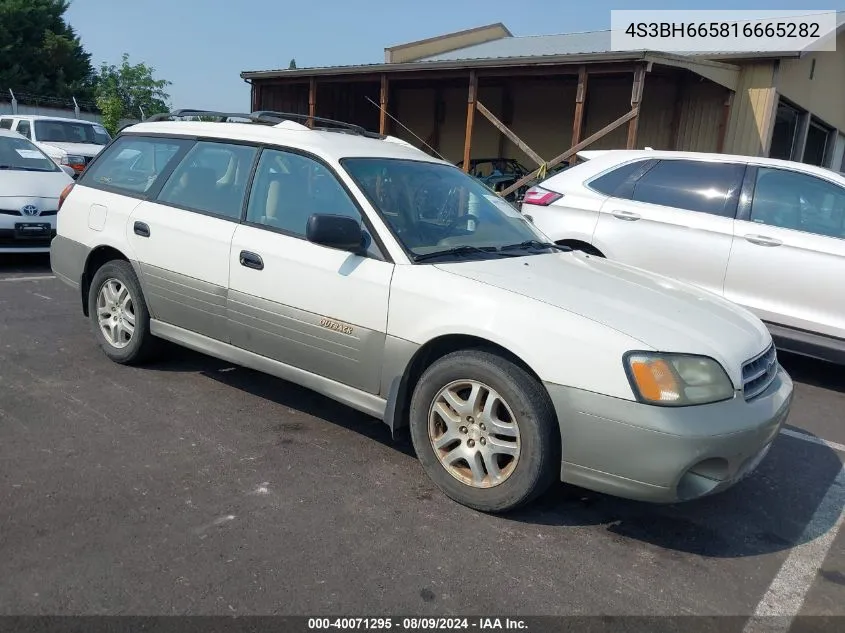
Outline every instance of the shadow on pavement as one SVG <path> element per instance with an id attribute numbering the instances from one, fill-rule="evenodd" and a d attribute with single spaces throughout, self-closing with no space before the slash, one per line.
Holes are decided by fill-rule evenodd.
<path id="1" fill-rule="evenodd" d="M 0 275 L 17 274 L 51 274 L 50 261 L 50 255 L 47 253 L 24 253 L 4 254 L 0 253 Z"/>
<path id="2" fill-rule="evenodd" d="M 732 488 L 714 496 L 674 505 L 656 505 L 617 498 L 561 484 L 554 485 L 551 490 L 529 506 L 490 520 L 565 527 L 600 526 L 620 538 L 644 542 L 663 549 L 717 558 L 738 558 L 785 551 L 800 543 L 807 527 L 823 499 L 843 469 L 841 458 L 828 447 L 781 435 L 754 474 Z M 393 439 L 388 428 L 382 422 L 301 387 L 262 373 L 243 368 L 228 372 L 220 372 L 230 364 L 172 345 L 163 359 L 147 368 L 157 371 L 198 372 L 214 380 L 276 403 L 320 418 L 392 447 L 413 458 L 415 454 L 406 431 Z M 842 508 L 845 490 L 837 487 L 839 512 L 828 513 L 829 524 L 814 524 L 814 539 L 831 528 Z M 444 495 L 442 503 L 452 503 Z M 820 368 L 820 375 L 824 375 L 827 368 Z"/>
<path id="3" fill-rule="evenodd" d="M 845 367 L 828 362 L 817 360 L 808 357 L 782 352 L 778 352 L 779 361 L 795 381 L 830 390 L 845 393 Z"/>

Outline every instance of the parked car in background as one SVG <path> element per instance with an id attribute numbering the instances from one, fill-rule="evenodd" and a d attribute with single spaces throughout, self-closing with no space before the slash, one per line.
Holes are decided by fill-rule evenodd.
<path id="1" fill-rule="evenodd" d="M 521 208 L 551 240 L 597 255 L 690 282 L 750 309 L 766 322 L 781 349 L 845 364 L 845 177 L 831 170 L 795 162 L 745 156 L 660 151 L 612 150 L 580 153 L 585 162 L 546 180 L 527 192 Z"/>
<path id="2" fill-rule="evenodd" d="M 729 302 L 677 281 L 552 245 L 515 207 L 454 166 L 390 137 L 382 138 L 345 123 L 339 131 L 312 129 L 296 122 L 305 115 L 244 115 L 251 123 L 154 120 L 127 127 L 64 195 L 50 261 L 57 276 L 75 289 L 100 348 L 115 362 L 134 365 L 152 357 L 163 339 L 289 380 L 382 419 L 394 432 L 407 428 L 424 471 L 451 498 L 482 511 L 504 511 L 529 502 L 557 479 L 613 494 L 657 502 L 687 500 L 725 490 L 757 468 L 787 418 L 792 400 L 792 380 L 779 364 L 770 333 L 755 315 Z"/>
<path id="3" fill-rule="evenodd" d="M 49 157 L 30 141 L 14 131 L 0 130 L 0 253 L 17 252 L 49 252 L 50 241 L 55 234 L 56 218 L 60 194 L 73 180 L 68 173 L 69 167 L 60 168 Z"/>
<path id="4" fill-rule="evenodd" d="M 32 115 L 5 115 L 0 118 L 0 129 L 14 130 L 32 141 L 58 164 L 71 167 L 77 177 L 93 157 L 112 139 L 106 129 L 98 123 L 79 119 Z"/>

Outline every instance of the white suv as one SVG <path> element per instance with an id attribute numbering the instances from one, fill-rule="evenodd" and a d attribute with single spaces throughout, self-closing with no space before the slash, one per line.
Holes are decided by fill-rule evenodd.
<path id="1" fill-rule="evenodd" d="M 111 139 L 106 129 L 98 123 L 86 120 L 40 115 L 3 115 L 0 119 L 0 128 L 15 131 L 29 139 L 59 165 L 72 168 L 77 178 L 94 156 L 96 156 Z"/>
<path id="2" fill-rule="evenodd" d="M 692 499 L 727 488 L 757 467 L 786 419 L 792 399 L 792 381 L 778 363 L 771 336 L 759 318 L 712 294 L 662 277 L 551 245 L 518 211 L 461 170 L 391 137 L 380 137 L 351 125 L 318 120 L 315 130 L 290 120 L 302 115 L 239 114 L 247 122 L 198 122 L 158 118 L 129 127 L 93 162 L 63 200 L 51 256 L 54 273 L 79 291 L 82 308 L 105 355 L 122 364 L 148 360 L 161 338 L 289 380 L 384 420 L 393 432 L 408 426 L 418 457 L 429 476 L 448 496 L 478 510 L 503 511 L 531 500 L 557 479 L 622 496 L 658 502 Z"/>
<path id="3" fill-rule="evenodd" d="M 751 310 L 767 324 L 781 349 L 845 364 L 845 177 L 830 170 L 796 162 L 746 156 L 641 150 L 611 150 L 581 153 L 587 161 L 554 176 L 527 192 L 521 209 L 554 241 L 590 253 L 690 282 Z"/>

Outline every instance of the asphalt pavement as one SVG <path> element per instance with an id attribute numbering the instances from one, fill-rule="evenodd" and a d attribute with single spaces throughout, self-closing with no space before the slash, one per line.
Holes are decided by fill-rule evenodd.
<path id="1" fill-rule="evenodd" d="M 670 506 L 639 504 L 558 484 L 530 508 L 502 517 L 482 515 L 448 500 L 426 479 L 405 436 L 393 439 L 383 423 L 286 382 L 172 346 L 160 362 L 145 368 L 122 367 L 108 361 L 96 346 L 76 293 L 51 276 L 47 257 L 0 258 L 0 614 L 188 614 L 383 615 L 396 614 L 627 615 L 845 615 L 845 530 L 839 531 L 845 499 L 845 369 L 785 354 L 780 360 L 796 381 L 796 400 L 788 426 L 756 473 L 735 487 L 711 498 Z"/>

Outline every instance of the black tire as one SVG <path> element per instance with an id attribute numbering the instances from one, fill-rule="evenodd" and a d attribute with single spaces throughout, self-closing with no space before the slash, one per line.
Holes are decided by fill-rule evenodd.
<path id="1" fill-rule="evenodd" d="M 422 375 L 413 392 L 410 408 L 410 433 L 416 454 L 428 476 L 448 497 L 461 504 L 480 511 L 494 513 L 510 511 L 530 502 L 545 491 L 559 477 L 561 448 L 559 431 L 553 407 L 547 393 L 539 381 L 519 366 L 492 352 L 473 349 L 450 353 L 434 362 Z M 481 382 L 498 392 L 505 400 L 516 418 L 521 443 L 518 461 L 512 472 L 503 482 L 491 487 L 483 488 L 474 487 L 457 479 L 441 464 L 429 437 L 429 413 L 435 398 L 442 388 L 454 381 L 469 379 Z"/>
<path id="2" fill-rule="evenodd" d="M 159 350 L 161 341 L 153 336 L 150 331 L 150 315 L 138 279 L 131 264 L 124 260 L 111 260 L 103 265 L 95 272 L 89 289 L 88 300 L 89 317 L 97 341 L 106 356 L 116 363 L 128 365 L 137 365 L 147 362 L 153 358 Z M 116 347 L 105 337 L 98 323 L 97 300 L 100 289 L 111 279 L 115 279 L 128 289 L 134 309 L 135 319 L 135 328 L 129 343 L 123 348 Z"/>

